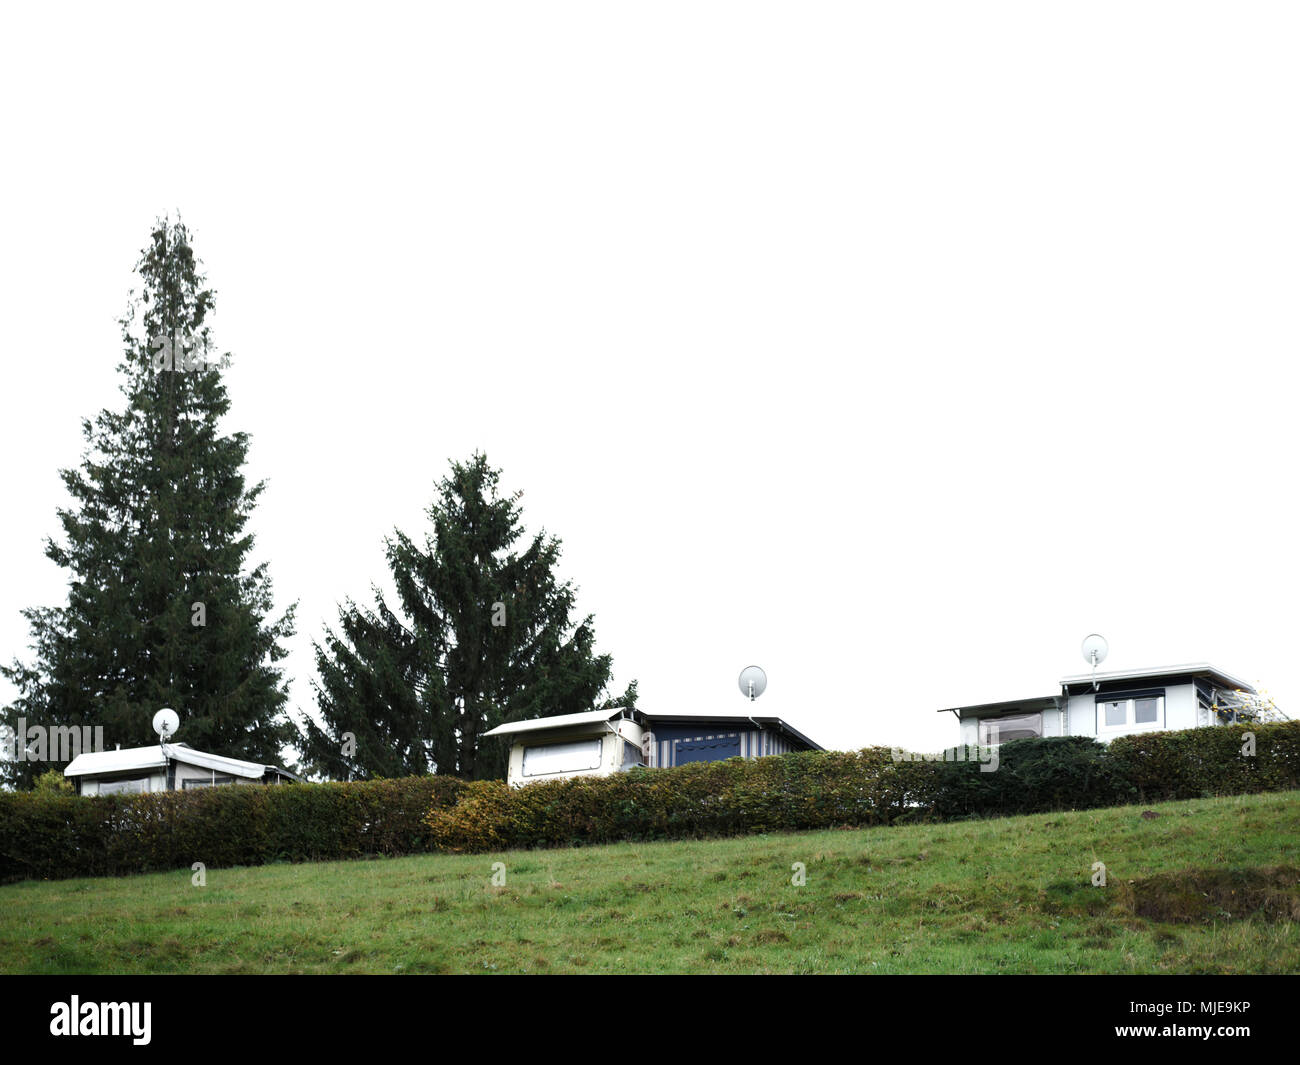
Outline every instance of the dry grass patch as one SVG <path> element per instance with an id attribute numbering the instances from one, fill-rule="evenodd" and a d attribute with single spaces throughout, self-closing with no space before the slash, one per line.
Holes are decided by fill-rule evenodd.
<path id="1" fill-rule="evenodd" d="M 1168 872 L 1122 884 L 1120 890 L 1123 908 L 1134 916 L 1162 923 L 1210 923 L 1227 920 L 1250 919 L 1272 922 L 1300 921 L 1300 869 L 1287 865 L 1282 866 L 1193 869 Z"/>

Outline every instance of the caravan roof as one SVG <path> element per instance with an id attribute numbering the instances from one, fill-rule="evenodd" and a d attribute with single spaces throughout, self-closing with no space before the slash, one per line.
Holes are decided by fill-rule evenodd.
<path id="1" fill-rule="evenodd" d="M 100 775 L 138 770 L 166 767 L 168 759 L 231 775 L 260 780 L 269 770 L 297 779 L 295 775 L 277 766 L 261 764 L 199 751 L 183 743 L 161 745 L 83 753 L 74 759 L 64 770 L 64 776 Z"/>

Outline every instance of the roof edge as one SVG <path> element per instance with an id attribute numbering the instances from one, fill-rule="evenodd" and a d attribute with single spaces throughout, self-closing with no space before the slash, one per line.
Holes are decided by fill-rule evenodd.
<path id="1" fill-rule="evenodd" d="M 1234 689 L 1256 694 L 1256 688 L 1239 678 L 1207 662 L 1179 664 L 1163 667 L 1122 670 L 1098 671 L 1094 673 L 1075 674 L 1061 678 L 1060 683 L 1062 687 L 1080 684 L 1104 683 L 1111 681 L 1151 679 L 1179 675 L 1204 675 L 1223 681 Z"/>

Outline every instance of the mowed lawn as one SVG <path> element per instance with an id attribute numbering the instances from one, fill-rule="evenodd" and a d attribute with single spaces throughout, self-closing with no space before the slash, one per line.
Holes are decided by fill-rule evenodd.
<path id="1" fill-rule="evenodd" d="M 0 887 L 0 971 L 11 973 L 592 973 L 605 972 L 872 973 L 1092 972 L 1300 973 L 1300 791 L 973 822 L 465 856 L 435 855 L 368 861 L 207 870 L 207 886 L 193 886 L 189 870 L 134 877 L 22 883 Z M 1091 886 L 1092 865 L 1107 865 L 1107 887 Z M 494 862 L 504 862 L 505 886 L 491 884 Z M 806 884 L 793 884 L 795 863 L 804 863 Z"/>

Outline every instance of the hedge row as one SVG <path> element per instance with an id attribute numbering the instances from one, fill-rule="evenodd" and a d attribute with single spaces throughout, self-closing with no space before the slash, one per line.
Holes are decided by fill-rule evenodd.
<path id="1" fill-rule="evenodd" d="M 997 769 L 988 772 L 988 753 L 953 749 L 941 755 L 896 761 L 888 748 L 870 748 L 855 753 L 806 752 L 748 761 L 739 759 L 615 775 L 540 782 L 515 790 L 498 781 L 468 783 L 457 804 L 431 809 L 428 821 L 437 849 L 457 852 L 658 839 L 673 839 L 893 823 L 905 819 L 941 819 L 1042 812 L 1300 787 L 1300 722 L 1220 727 L 1117 738 L 1108 746 L 1085 736 L 1010 741 L 997 749 Z M 1254 754 L 1243 756 L 1247 732 L 1254 735 Z"/>
<path id="2" fill-rule="evenodd" d="M 429 819 L 435 847 L 445 851 L 470 852 L 508 848 L 634 840 L 696 838 L 757 832 L 884 824 L 924 814 L 934 773 L 931 763 L 894 760 L 886 748 L 870 748 L 855 752 L 809 752 L 750 760 L 737 758 L 664 769 L 641 769 L 606 777 L 581 777 L 533 783 L 517 790 L 498 780 L 468 783 L 457 805 L 431 811 Z"/>
<path id="3" fill-rule="evenodd" d="M 887 747 L 850 752 L 809 752 L 536 783 L 515 790 L 498 781 L 467 783 L 451 777 L 429 776 L 359 783 L 229 787 L 133 796 L 80 797 L 36 792 L 0 793 L 0 880 L 112 875 L 189 867 L 196 860 L 210 867 L 412 854 L 436 850 L 463 852 L 634 840 L 693 838 L 1035 812 L 1300 787 L 1300 722 L 1165 732 L 1118 738 L 1107 747 L 1084 736 L 1012 741 L 997 749 L 997 771 L 983 772 L 981 761 L 938 757 L 896 759 Z M 1244 756 L 1248 733 L 1254 736 L 1254 755 Z"/>
<path id="4" fill-rule="evenodd" d="M 996 749 L 996 762 L 988 761 L 988 748 L 983 760 L 945 761 L 936 764 L 930 803 L 930 813 L 938 819 L 1020 814 L 1065 809 L 1083 809 L 1138 801 L 1138 791 L 1117 768 L 1106 745 L 1086 736 L 1008 741 Z"/>
<path id="5" fill-rule="evenodd" d="M 1226 726 L 1128 736 L 1112 741 L 1108 754 L 1116 770 L 1137 794 L 1137 801 L 1147 802 L 1295 788 L 1300 787 L 1300 721 L 1269 724 Z M 1254 756 L 1244 754 L 1248 735 L 1254 736 Z"/>
<path id="6" fill-rule="evenodd" d="M 0 882 L 31 878 L 113 875 L 188 867 L 197 861 L 211 867 L 261 864 L 273 861 L 331 860 L 424 852 L 432 849 L 428 811 L 454 804 L 465 784 L 452 777 L 425 776 L 367 782 L 228 787 L 138 795 L 114 795 L 90 798 L 35 792 L 0 793 Z"/>

